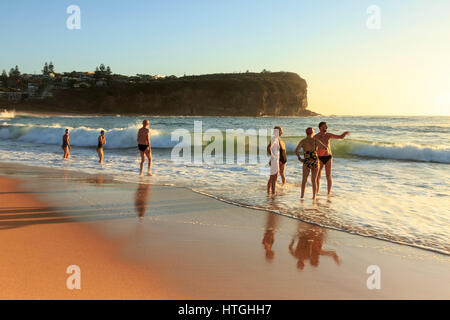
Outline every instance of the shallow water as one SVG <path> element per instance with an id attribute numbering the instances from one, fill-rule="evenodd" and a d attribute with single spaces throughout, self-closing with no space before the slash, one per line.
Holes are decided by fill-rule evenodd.
<path id="1" fill-rule="evenodd" d="M 139 163 L 139 154 L 136 147 L 136 133 L 143 118 L 118 116 L 104 117 L 67 117 L 15 115 L 10 113 L 0 113 L 0 161 L 4 161 L 67 169 L 92 173 L 106 173 L 121 181 L 184 186 L 205 194 L 240 205 L 269 210 L 327 227 L 437 251 L 450 255 L 450 189 L 449 185 L 450 141 L 450 117 L 320 117 L 298 118 L 166 117 L 150 117 L 155 176 L 150 178 L 139 178 L 137 174 Z M 202 130 L 217 129 L 224 133 L 228 129 L 260 129 L 269 130 L 275 125 L 282 125 L 288 152 L 288 163 L 286 171 L 288 182 L 274 199 L 266 196 L 266 184 L 268 176 L 267 156 L 261 152 L 258 163 L 249 163 L 249 156 L 239 158 L 248 160 L 244 163 L 222 164 L 184 164 L 171 161 L 171 150 L 179 141 L 171 141 L 171 133 L 178 128 L 194 131 L 194 121 L 202 121 Z M 352 133 L 346 140 L 332 141 L 333 159 L 333 195 L 326 197 L 326 180 L 323 175 L 321 182 L 321 193 L 316 203 L 309 199 L 311 191 L 309 186 L 305 201 L 300 201 L 300 191 L 301 167 L 294 154 L 295 146 L 304 136 L 304 129 L 310 126 L 316 128 L 319 121 L 327 121 L 331 132 L 340 134 L 348 129 Z M 61 138 L 66 127 L 71 129 L 72 158 L 68 161 L 62 161 Z M 100 128 L 106 130 L 105 165 L 99 165 L 95 148 Z M 227 145 L 224 140 L 224 152 Z"/>

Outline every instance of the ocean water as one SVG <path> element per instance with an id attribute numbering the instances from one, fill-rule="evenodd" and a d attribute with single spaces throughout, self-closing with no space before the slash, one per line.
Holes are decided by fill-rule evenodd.
<path id="1" fill-rule="evenodd" d="M 450 117 L 309 117 L 305 118 L 285 117 L 276 118 L 192 117 L 150 117 L 155 177 L 139 177 L 139 153 L 136 146 L 136 133 L 144 117 L 110 116 L 37 116 L 0 112 L 0 161 L 11 162 L 109 175 L 120 181 L 181 186 L 238 205 L 271 211 L 325 227 L 431 250 L 450 255 Z M 201 121 L 203 130 L 216 129 L 225 134 L 228 129 L 270 130 L 276 124 L 284 128 L 283 136 L 288 152 L 288 163 L 286 169 L 287 185 L 279 188 L 276 197 L 267 197 L 266 190 L 268 172 L 267 155 L 261 152 L 257 161 L 247 155 L 236 155 L 240 162 L 218 164 L 196 163 L 181 163 L 172 161 L 171 153 L 178 140 L 172 142 L 171 133 L 178 128 L 194 132 L 194 121 Z M 308 184 L 305 200 L 300 201 L 301 166 L 294 153 L 295 147 L 304 136 L 305 127 L 316 127 L 319 121 L 328 121 L 330 132 L 339 134 L 348 130 L 352 134 L 344 140 L 332 140 L 333 161 L 333 191 L 331 196 L 326 196 L 326 180 L 323 173 L 318 201 L 311 201 L 311 188 Z M 61 140 L 65 128 L 71 128 L 72 157 L 67 162 L 62 159 Z M 101 129 L 106 129 L 105 164 L 99 165 L 96 152 L 97 138 Z M 202 141 L 203 148 L 209 143 Z"/>

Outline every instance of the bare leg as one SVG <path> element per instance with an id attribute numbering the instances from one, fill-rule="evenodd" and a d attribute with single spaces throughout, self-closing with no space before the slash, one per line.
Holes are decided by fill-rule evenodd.
<path id="1" fill-rule="evenodd" d="M 317 175 L 317 186 L 316 191 L 317 195 L 319 193 L 320 185 L 320 180 L 322 172 L 324 166 L 322 162 L 319 159 L 319 169 Z"/>
<path id="2" fill-rule="evenodd" d="M 97 152 L 99 157 L 99 163 L 101 164 L 103 161 L 103 151 L 100 147 L 98 150 L 97 148 Z"/>
<path id="3" fill-rule="evenodd" d="M 152 155 L 150 149 L 147 149 L 145 153 L 147 157 L 149 162 L 148 163 L 148 170 L 147 174 L 150 176 L 152 176 Z"/>
<path id="4" fill-rule="evenodd" d="M 325 168 L 327 181 L 328 195 L 331 193 L 332 183 L 332 160 L 333 160 L 332 158 L 326 163 Z"/>
<path id="5" fill-rule="evenodd" d="M 144 175 L 143 174 L 143 168 L 145 161 L 145 153 L 141 151 L 140 152 L 141 157 L 140 170 L 140 176 Z"/>
<path id="6" fill-rule="evenodd" d="M 311 171 L 311 178 L 313 193 L 313 199 L 316 199 L 317 189 L 317 180 L 318 168 L 312 168 Z"/>
<path id="7" fill-rule="evenodd" d="M 272 180 L 272 194 L 276 194 L 276 186 L 278 174 L 277 172 L 276 174 L 271 177 L 273 177 Z"/>
<path id="8" fill-rule="evenodd" d="M 303 165 L 302 185 L 301 188 L 301 197 L 303 200 L 304 196 L 305 190 L 310 169 L 305 165 Z"/>
<path id="9" fill-rule="evenodd" d="M 70 154 L 69 152 L 69 148 L 67 147 L 65 147 L 64 150 L 64 159 L 68 159 Z"/>
<path id="10" fill-rule="evenodd" d="M 275 193 L 274 185 L 275 185 L 277 177 L 277 174 L 273 175 L 270 175 L 269 180 L 267 186 L 267 193 L 270 194 L 270 190 L 272 189 L 272 193 Z"/>
<path id="11" fill-rule="evenodd" d="M 270 194 L 270 190 L 272 185 L 272 176 L 273 175 L 269 176 L 269 179 L 267 185 L 267 193 Z"/>
<path id="12" fill-rule="evenodd" d="M 286 181 L 285 175 L 285 171 L 286 163 L 281 163 L 280 161 L 279 165 L 280 171 L 279 170 L 280 174 L 280 175 L 282 182 L 282 184 L 285 185 Z"/>

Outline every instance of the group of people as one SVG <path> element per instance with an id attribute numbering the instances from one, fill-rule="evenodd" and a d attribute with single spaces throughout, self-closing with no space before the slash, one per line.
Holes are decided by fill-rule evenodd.
<path id="1" fill-rule="evenodd" d="M 147 175 L 152 176 L 152 155 L 151 150 L 150 137 L 149 120 L 143 120 L 143 126 L 138 131 L 137 137 L 138 149 L 140 152 L 141 157 L 140 170 L 140 174 L 142 177 L 145 161 L 147 157 L 148 160 L 148 166 Z M 69 135 L 70 133 L 69 129 L 66 129 L 64 134 L 62 138 L 62 147 L 64 154 L 63 158 L 68 159 L 70 155 L 71 148 Z M 99 157 L 99 163 L 102 164 L 104 157 L 103 148 L 106 143 L 105 132 L 104 130 L 101 130 L 96 149 Z"/>
<path id="2" fill-rule="evenodd" d="M 343 139 L 349 134 L 348 130 L 340 135 L 336 135 L 328 132 L 328 126 L 326 122 L 320 122 L 318 127 L 320 132 L 314 135 L 314 129 L 310 127 L 306 129 L 306 138 L 300 141 L 295 151 L 299 161 L 303 163 L 303 173 L 301 191 L 301 198 L 304 198 L 305 190 L 309 175 L 311 172 L 311 179 L 313 195 L 313 199 L 315 199 L 320 186 L 320 178 L 324 166 L 327 180 L 328 194 L 330 194 L 332 186 L 332 179 L 331 175 L 333 162 L 330 144 L 330 139 Z M 270 155 L 270 177 L 267 186 L 267 193 L 276 194 L 276 184 L 279 173 L 283 184 L 286 183 L 285 170 L 287 159 L 286 147 L 281 138 L 283 131 L 280 126 L 274 127 L 274 135 L 266 149 Z M 146 158 L 148 159 L 148 166 L 147 175 L 152 176 L 152 156 L 150 138 L 149 120 L 143 120 L 142 127 L 138 130 L 137 139 L 138 149 L 141 155 L 140 174 L 142 177 Z M 99 163 L 103 163 L 104 156 L 103 152 L 103 148 L 106 143 L 105 132 L 103 129 L 98 138 L 98 144 L 96 149 L 99 157 Z M 69 158 L 71 149 L 68 128 L 62 138 L 62 148 L 64 152 L 64 160 Z M 300 149 L 303 149 L 304 159 L 300 155 Z"/>
<path id="3" fill-rule="evenodd" d="M 318 127 L 320 132 L 315 135 L 314 129 L 310 127 L 306 129 L 306 138 L 300 141 L 295 151 L 299 161 L 303 163 L 303 171 L 301 191 L 301 197 L 303 200 L 308 177 L 311 172 L 311 180 L 313 196 L 315 200 L 320 186 L 320 179 L 323 168 L 325 167 L 327 182 L 328 194 L 331 194 L 332 182 L 332 162 L 333 162 L 330 144 L 330 139 L 344 139 L 350 132 L 346 131 L 340 135 L 333 134 L 328 132 L 328 126 L 326 122 L 320 122 Z M 276 194 L 276 184 L 279 172 L 284 185 L 286 180 L 285 175 L 285 167 L 287 162 L 286 149 L 285 145 L 281 138 L 283 131 L 281 127 L 277 126 L 274 129 L 274 134 L 268 147 L 268 152 L 271 156 L 270 161 L 270 177 L 267 186 L 267 193 Z M 304 159 L 300 155 L 300 149 L 303 149 Z"/>

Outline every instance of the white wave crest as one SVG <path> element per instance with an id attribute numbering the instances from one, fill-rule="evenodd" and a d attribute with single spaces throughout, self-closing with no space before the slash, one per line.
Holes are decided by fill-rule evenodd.
<path id="1" fill-rule="evenodd" d="M 0 112 L 0 119 L 13 119 L 15 116 L 15 111 L 9 111 L 5 110 Z"/>
<path id="2" fill-rule="evenodd" d="M 93 147 L 97 145 L 98 137 L 101 130 L 105 130 L 106 134 L 106 143 L 105 148 L 129 148 L 137 146 L 136 138 L 139 127 L 137 124 L 126 128 L 116 128 L 109 130 L 101 128 L 92 128 L 84 127 L 70 128 L 70 142 L 72 146 L 87 147 Z M 16 125 L 6 125 L 0 128 L 0 138 L 13 140 L 30 143 L 54 145 L 58 145 L 62 144 L 62 138 L 64 131 L 60 124 L 55 124 L 48 126 L 22 125 L 18 124 Z M 168 148 L 174 146 L 177 142 L 171 142 L 171 136 L 162 134 L 157 130 L 151 129 L 151 139 L 152 147 L 157 148 Z"/>
<path id="3" fill-rule="evenodd" d="M 427 147 L 411 144 L 395 144 L 391 145 L 383 144 L 378 144 L 364 145 L 360 144 L 352 147 L 348 153 L 354 155 L 378 158 L 402 160 L 406 160 L 427 162 L 450 163 L 450 148 L 440 147 Z"/>

